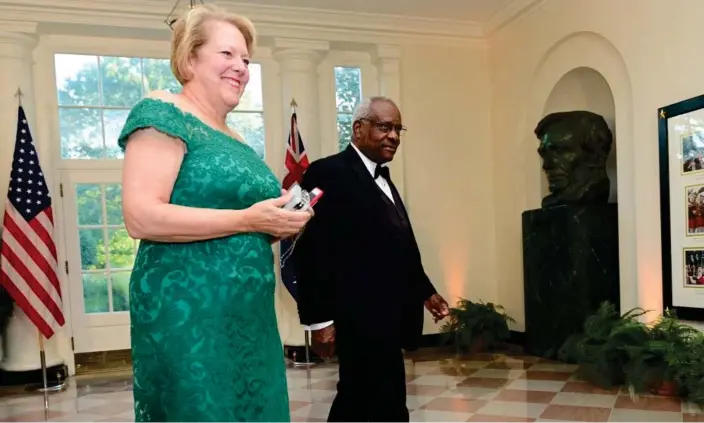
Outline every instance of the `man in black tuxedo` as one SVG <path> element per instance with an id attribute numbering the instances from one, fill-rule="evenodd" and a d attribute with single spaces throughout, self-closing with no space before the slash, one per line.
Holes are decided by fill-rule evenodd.
<path id="1" fill-rule="evenodd" d="M 312 330 L 312 347 L 318 355 L 329 356 L 336 349 L 339 361 L 339 379 L 336 396 L 330 411 L 329 421 L 409 421 L 402 349 L 412 350 L 417 348 L 423 329 L 423 304 L 438 321 L 448 314 L 448 304 L 436 291 L 423 269 L 420 253 L 403 203 L 391 179 L 387 165 L 393 158 L 400 144 L 400 137 L 404 130 L 399 109 L 389 98 L 375 97 L 360 105 L 354 113 L 352 144 L 340 153 L 314 162 L 309 166 L 301 185 L 306 191 L 317 187 L 323 190 L 323 197 L 315 206 L 315 217 L 311 220 L 298 241 L 293 254 L 297 271 L 298 307 L 301 323 Z"/>

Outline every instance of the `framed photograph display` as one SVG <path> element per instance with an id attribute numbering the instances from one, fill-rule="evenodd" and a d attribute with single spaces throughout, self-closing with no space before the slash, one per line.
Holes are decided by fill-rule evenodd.
<path id="1" fill-rule="evenodd" d="M 659 134 L 660 190 L 663 285 L 663 306 L 676 312 L 679 318 L 685 320 L 704 321 L 704 95 L 666 106 L 658 110 Z"/>

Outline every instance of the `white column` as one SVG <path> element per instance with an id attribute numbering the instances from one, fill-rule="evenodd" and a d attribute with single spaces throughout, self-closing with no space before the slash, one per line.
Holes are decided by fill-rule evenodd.
<path id="1" fill-rule="evenodd" d="M 390 98 L 397 104 L 403 117 L 403 108 L 401 100 L 400 62 L 401 54 L 401 48 L 398 46 L 384 45 L 377 45 L 375 53 L 379 84 L 379 91 L 380 95 Z M 405 199 L 404 192 L 404 149 L 403 144 L 404 140 L 402 138 L 400 148 L 390 166 L 391 175 L 401 197 Z M 404 121 L 404 126 L 412 126 L 412 122 Z"/>
<path id="2" fill-rule="evenodd" d="M 36 111 L 34 97 L 33 70 L 33 51 L 36 46 L 36 23 L 26 22 L 0 22 L 0 188 L 3 194 L 3 199 L 0 203 L 0 216 L 4 211 L 4 197 L 8 186 L 16 135 L 18 99 L 15 95 L 18 88 L 23 92 L 22 103 L 30 125 L 30 131 L 36 136 Z M 6 330 L 6 335 L 2 341 L 0 369 L 15 372 L 36 370 L 41 368 L 40 360 L 38 331 L 21 309 L 15 305 L 13 315 Z M 44 342 L 47 365 L 49 367 L 65 363 L 58 353 L 57 342 L 60 334 Z"/>
<path id="3" fill-rule="evenodd" d="M 36 40 L 33 34 L 36 24 L 21 25 L 0 21 L 0 186 L 3 190 L 0 205 L 0 213 L 4 213 L 4 201 L 9 179 L 17 126 L 17 116 L 18 98 L 14 95 L 19 87 L 23 93 L 22 102 L 31 124 L 35 115 L 33 76 L 33 59 L 32 52 L 36 45 Z M 32 129 L 37 125 L 29 125 Z"/>
<path id="4" fill-rule="evenodd" d="M 317 67 L 330 45 L 326 42 L 320 42 L 290 39 L 275 39 L 275 48 L 274 57 L 279 64 L 279 72 L 282 84 L 282 98 L 284 133 L 288 135 L 290 128 L 291 109 L 290 104 L 293 98 L 297 104 L 297 118 L 299 130 L 310 162 L 321 157 L 321 132 L 320 123 Z M 282 283 L 277 283 L 277 315 L 280 335 L 285 346 L 304 346 L 304 333 L 298 316 L 297 305 Z"/>
<path id="5" fill-rule="evenodd" d="M 289 39 L 275 39 L 275 51 L 274 56 L 280 66 L 280 72 L 283 96 L 282 103 L 284 111 L 286 134 L 288 134 L 291 111 L 290 104 L 292 99 L 295 99 L 298 106 L 297 110 L 298 124 L 310 161 L 320 158 L 321 148 L 321 137 L 319 121 L 319 111 L 318 80 L 317 67 L 322 59 L 325 52 L 329 50 L 329 43 L 324 42 Z"/>

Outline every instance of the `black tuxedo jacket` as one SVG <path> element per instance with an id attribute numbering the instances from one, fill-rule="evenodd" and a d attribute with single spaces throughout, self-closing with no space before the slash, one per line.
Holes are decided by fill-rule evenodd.
<path id="1" fill-rule="evenodd" d="M 355 149 L 351 146 L 335 155 L 315 161 L 309 166 L 301 185 L 306 191 L 317 187 L 323 190 L 323 196 L 315 206 L 315 215 L 304 230 L 292 254 L 297 274 L 298 308 L 301 324 L 308 325 L 333 320 L 338 330 L 338 339 L 342 335 L 404 348 L 409 350 L 416 349 L 422 333 L 424 310 L 423 303 L 436 292 L 423 268 L 419 251 L 406 211 L 393 184 L 389 183 L 396 199 L 394 205 L 379 187 Z"/>

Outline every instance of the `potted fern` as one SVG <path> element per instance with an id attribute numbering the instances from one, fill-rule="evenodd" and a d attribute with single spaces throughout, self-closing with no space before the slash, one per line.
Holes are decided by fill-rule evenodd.
<path id="1" fill-rule="evenodd" d="M 645 345 L 648 339 L 648 330 L 645 324 L 637 319 L 646 313 L 644 309 L 634 308 L 621 316 L 612 304 L 604 301 L 596 313 L 586 319 L 583 332 L 569 337 L 560 349 L 558 356 L 560 360 L 578 364 L 578 376 L 596 385 L 607 389 L 621 384 L 625 381 L 626 375 L 624 369 L 630 358 L 628 351 L 629 346 L 640 346 Z"/>
<path id="2" fill-rule="evenodd" d="M 678 390 L 673 367 L 669 365 L 667 359 L 668 355 L 678 354 L 687 349 L 690 342 L 699 332 L 695 329 L 680 322 L 671 311 L 667 310 L 648 330 L 648 336 L 643 344 L 634 344 L 624 347 L 630 357 L 624 368 L 629 387 L 635 392 L 649 392 L 664 396 L 677 396 Z"/>
<path id="3" fill-rule="evenodd" d="M 454 345 L 458 353 L 476 353 L 494 348 L 500 342 L 508 340 L 510 334 L 508 323 L 516 321 L 506 313 L 503 307 L 490 302 L 486 303 L 481 301 L 473 302 L 464 298 L 460 298 L 456 306 L 449 309 L 449 317 L 440 329 L 441 333 L 445 333 L 445 341 Z"/>
<path id="4" fill-rule="evenodd" d="M 678 348 L 673 345 L 669 348 L 666 356 L 667 366 L 668 364 L 674 382 L 681 396 L 688 401 L 695 404 L 704 405 L 704 359 L 704 333 L 699 332 L 694 334 L 689 338 L 685 348 Z"/>

